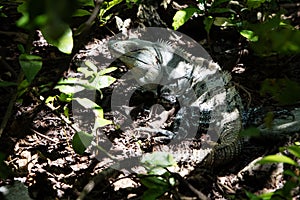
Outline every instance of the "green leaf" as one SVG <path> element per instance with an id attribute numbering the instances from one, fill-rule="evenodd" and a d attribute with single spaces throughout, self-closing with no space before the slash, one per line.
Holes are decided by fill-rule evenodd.
<path id="1" fill-rule="evenodd" d="M 261 6 L 261 4 L 265 2 L 267 0 L 247 0 L 247 5 L 250 9 L 253 8 L 257 8 Z"/>
<path id="2" fill-rule="evenodd" d="M 14 82 L 2 81 L 0 81 L 0 87 L 5 87 L 14 86 L 18 85 Z"/>
<path id="3" fill-rule="evenodd" d="M 241 30 L 240 33 L 243 37 L 247 38 L 248 40 L 252 42 L 256 42 L 258 41 L 258 37 L 253 31 L 249 30 Z"/>
<path id="4" fill-rule="evenodd" d="M 22 14 L 22 17 L 16 22 L 17 26 L 30 29 L 31 27 L 32 29 L 32 25 L 29 25 L 30 21 L 30 16 L 28 10 L 27 12 L 29 2 L 25 1 L 17 7 L 17 11 Z"/>
<path id="5" fill-rule="evenodd" d="M 92 71 L 91 71 L 86 67 L 79 67 L 77 70 L 82 73 L 83 73 L 85 78 L 92 77 L 96 74 Z"/>
<path id="6" fill-rule="evenodd" d="M 268 193 L 264 193 L 258 196 L 260 200 L 272 200 L 273 198 L 272 197 L 274 194 L 274 192 L 266 192 Z M 276 200 L 276 198 L 273 199 Z M 254 200 L 256 200 L 255 198 Z"/>
<path id="7" fill-rule="evenodd" d="M 144 155 L 143 159 L 142 157 L 141 163 L 147 166 L 152 167 L 168 167 L 176 165 L 176 163 L 172 155 L 166 152 L 152 152 L 154 153 Z"/>
<path id="8" fill-rule="evenodd" d="M 256 163 L 262 164 L 269 163 L 284 163 L 296 166 L 298 166 L 296 162 L 290 158 L 284 155 L 278 154 L 280 155 L 272 155 L 266 156 Z"/>
<path id="9" fill-rule="evenodd" d="M 167 182 L 165 182 L 167 181 L 158 176 L 146 176 L 142 178 L 141 179 L 141 183 L 147 187 L 148 188 L 157 189 L 165 187 L 165 188 L 169 186 Z"/>
<path id="10" fill-rule="evenodd" d="M 61 92 L 67 94 L 73 94 L 77 92 L 79 92 L 85 89 L 85 87 L 77 84 L 81 82 L 76 78 L 73 78 L 71 77 L 67 79 L 61 79 L 57 84 L 54 89 L 58 89 Z M 86 84 L 87 82 L 87 81 L 83 83 Z"/>
<path id="11" fill-rule="evenodd" d="M 106 87 L 110 86 L 113 82 L 115 82 L 116 79 L 110 76 L 105 75 L 101 75 L 97 74 L 95 78 L 91 84 L 91 86 L 97 89 L 98 90 L 99 90 Z"/>
<path id="12" fill-rule="evenodd" d="M 107 11 L 111 9 L 113 7 L 117 5 L 123 1 L 124 0 L 111 0 L 113 1 L 103 3 L 103 5 L 107 6 L 106 7 L 105 10 Z"/>
<path id="13" fill-rule="evenodd" d="M 47 97 L 47 99 L 45 101 L 46 104 L 53 104 L 54 100 L 55 102 L 56 96 L 51 96 Z"/>
<path id="14" fill-rule="evenodd" d="M 300 178 L 300 177 L 298 177 L 298 176 L 295 172 L 295 171 L 288 169 L 286 170 L 284 170 L 283 174 L 286 175 L 293 177 L 298 178 Z"/>
<path id="15" fill-rule="evenodd" d="M 209 33 L 212 25 L 214 21 L 214 18 L 212 16 L 208 16 L 207 18 L 206 16 L 203 22 L 204 23 L 206 32 Z"/>
<path id="16" fill-rule="evenodd" d="M 90 6 L 94 7 L 94 1 L 92 0 L 77 0 L 80 5 L 85 6 Z"/>
<path id="17" fill-rule="evenodd" d="M 73 98 L 73 95 L 69 93 L 61 93 L 58 98 L 60 98 L 58 99 L 62 102 L 71 102 Z"/>
<path id="18" fill-rule="evenodd" d="M 174 29 L 175 30 L 176 30 L 181 26 L 187 22 L 193 14 L 197 12 L 202 12 L 198 9 L 200 8 L 194 7 L 190 7 L 177 11 L 173 18 L 173 22 L 172 25 Z"/>
<path id="19" fill-rule="evenodd" d="M 214 0 L 211 7 L 215 7 L 213 8 L 217 7 L 221 6 L 220 5 L 226 2 L 229 2 L 231 0 Z"/>
<path id="20" fill-rule="evenodd" d="M 106 68 L 100 71 L 99 74 L 99 75 L 103 75 L 114 71 L 118 68 L 116 67 L 108 67 L 110 68 Z"/>
<path id="21" fill-rule="evenodd" d="M 110 10 L 113 7 L 117 5 L 123 1 L 124 0 L 113 0 L 109 2 L 105 1 L 102 3 L 101 8 L 99 12 L 99 16 L 101 24 L 99 25 L 101 26 L 105 25 L 106 22 L 111 18 L 112 14 L 105 16 L 106 12 Z"/>
<path id="22" fill-rule="evenodd" d="M 96 66 L 90 61 L 85 61 L 85 63 L 83 63 L 95 73 L 97 73 L 98 69 L 97 66 Z"/>
<path id="23" fill-rule="evenodd" d="M 157 198 L 163 195 L 166 191 L 162 189 L 164 188 L 161 188 L 151 189 L 153 188 L 146 190 L 143 195 L 142 198 L 142 200 L 154 200 L 159 199 Z"/>
<path id="24" fill-rule="evenodd" d="M 83 9 L 77 9 L 73 15 L 73 17 L 76 17 L 87 16 L 91 15 L 91 12 L 88 11 Z"/>
<path id="25" fill-rule="evenodd" d="M 246 191 L 245 192 L 247 196 L 250 200 L 261 200 L 261 198 L 254 194 L 250 192 Z"/>
<path id="26" fill-rule="evenodd" d="M 213 24 L 216 26 L 235 26 L 236 24 L 232 22 L 232 20 L 228 18 L 224 17 L 216 17 Z"/>
<path id="27" fill-rule="evenodd" d="M 67 105 L 65 107 L 64 105 L 63 111 L 65 112 L 63 112 L 65 116 L 69 119 L 70 115 L 69 109 Z"/>
<path id="28" fill-rule="evenodd" d="M 69 26 L 69 25 L 63 22 L 61 22 L 57 20 L 58 21 L 55 21 L 46 25 L 46 26 L 41 29 L 43 35 L 47 41 L 48 42 L 53 45 L 57 47 L 60 51 L 64 53 L 69 54 L 72 52 L 73 46 L 73 40 L 72 31 Z"/>
<path id="29" fill-rule="evenodd" d="M 18 97 L 21 97 L 24 93 L 28 91 L 28 88 L 30 84 L 25 78 L 18 86 Z"/>
<path id="30" fill-rule="evenodd" d="M 41 70 L 42 66 L 42 59 L 40 56 L 25 54 L 21 54 L 19 57 L 19 62 L 27 80 L 30 84 L 32 81 L 40 70 Z"/>
<path id="31" fill-rule="evenodd" d="M 85 151 L 91 144 L 91 143 L 93 140 L 93 135 L 85 132 L 84 131 L 80 131 L 76 133 L 75 133 L 72 140 L 72 146 L 75 152 L 79 154 L 80 155 L 82 155 Z"/>
<path id="32" fill-rule="evenodd" d="M 103 127 L 107 125 L 112 124 L 112 121 L 110 120 L 105 119 L 102 117 L 103 118 L 99 117 L 96 117 L 94 127 L 93 131 L 94 130 L 96 130 L 98 128 Z"/>
<path id="33" fill-rule="evenodd" d="M 74 98 L 75 102 L 76 101 L 82 106 L 87 109 L 93 109 L 102 108 L 94 102 L 89 99 L 85 98 Z M 99 112 L 101 112 L 100 110 Z"/>
<path id="34" fill-rule="evenodd" d="M 294 146 L 290 146 L 287 148 L 289 152 L 298 158 L 300 158 L 300 146 L 292 145 Z"/>

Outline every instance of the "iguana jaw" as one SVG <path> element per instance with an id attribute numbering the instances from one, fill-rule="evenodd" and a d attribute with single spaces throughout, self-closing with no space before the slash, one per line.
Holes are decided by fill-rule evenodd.
<path id="1" fill-rule="evenodd" d="M 136 52 L 144 49 L 143 48 L 136 40 L 138 39 L 131 39 L 129 40 L 122 41 L 120 40 L 110 40 L 108 43 L 108 47 L 110 51 L 114 56 L 118 57 L 129 54 L 132 52 Z"/>
<path id="2" fill-rule="evenodd" d="M 155 84 L 159 83 L 163 75 L 163 72 L 158 57 L 160 57 L 155 49 L 152 45 L 152 43 L 146 41 L 142 41 L 138 39 L 131 39 L 123 41 L 110 40 L 108 44 L 109 49 L 111 53 L 123 62 L 131 71 L 138 83 L 142 85 L 149 84 Z"/>

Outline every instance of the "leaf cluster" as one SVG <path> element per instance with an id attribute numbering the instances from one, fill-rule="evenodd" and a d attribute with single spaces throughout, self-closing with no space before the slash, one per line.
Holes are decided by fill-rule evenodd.
<path id="1" fill-rule="evenodd" d="M 236 29 L 240 34 L 242 36 L 246 38 L 255 52 L 259 55 L 266 56 L 279 53 L 281 54 L 300 53 L 300 31 L 295 27 L 291 23 L 288 19 L 288 16 L 285 15 L 286 11 L 280 7 L 277 1 L 273 0 L 253 0 L 241 1 L 219 0 L 209 1 L 199 0 L 197 6 L 191 5 L 176 12 L 173 18 L 173 22 L 172 26 L 176 30 L 192 18 L 203 17 L 203 23 L 209 39 L 209 34 L 213 25 L 225 29 L 230 27 Z"/>
<path id="2" fill-rule="evenodd" d="M 273 192 L 263 193 L 265 194 L 258 195 L 252 194 L 254 193 L 246 192 L 246 193 L 249 199 L 254 200 L 267 200 L 288 199 L 293 199 L 294 195 L 297 195 L 296 188 L 299 187 L 300 181 L 300 177 L 299 170 L 300 172 L 300 167 L 299 162 L 295 161 L 300 159 L 300 148 L 299 144 L 295 144 L 287 147 L 284 147 L 280 148 L 281 154 L 271 155 L 266 156 L 259 161 L 258 162 L 259 164 L 278 163 L 282 163 L 293 166 L 294 170 L 288 169 L 284 171 L 284 175 L 288 176 L 289 177 L 282 188 L 278 189 Z M 288 154 L 288 156 L 283 154 L 283 152 L 289 153 Z"/>

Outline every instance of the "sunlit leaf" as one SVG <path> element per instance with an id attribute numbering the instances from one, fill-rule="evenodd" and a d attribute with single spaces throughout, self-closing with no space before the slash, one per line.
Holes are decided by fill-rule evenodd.
<path id="1" fill-rule="evenodd" d="M 199 12 L 200 12 L 199 8 L 193 7 L 190 7 L 177 11 L 173 18 L 173 22 L 172 25 L 174 29 L 175 30 L 176 30 L 181 26 L 187 22 L 194 13 Z"/>
<path id="2" fill-rule="evenodd" d="M 300 158 L 300 146 L 292 145 L 294 146 L 290 146 L 287 148 L 289 152 L 298 158 Z"/>
<path id="3" fill-rule="evenodd" d="M 103 75 L 114 71 L 118 68 L 116 67 L 108 67 L 110 68 L 106 68 L 100 71 L 99 74 L 99 75 Z"/>
<path id="4" fill-rule="evenodd" d="M 105 118 L 96 117 L 94 126 L 94 130 L 98 129 L 96 128 L 104 127 L 104 126 L 112 124 L 112 121 L 111 120 L 103 119 Z"/>
<path id="5" fill-rule="evenodd" d="M 60 98 L 58 99 L 62 102 L 71 102 L 73 98 L 73 94 L 71 93 L 61 93 L 58 98 Z"/>
<path id="6" fill-rule="evenodd" d="M 92 71 L 91 71 L 86 67 L 80 67 L 76 70 L 79 70 L 77 71 L 83 73 L 85 78 L 91 77 L 96 74 Z"/>
<path id="7" fill-rule="evenodd" d="M 84 64 L 88 67 L 95 73 L 97 73 L 98 69 L 97 66 L 96 66 L 90 61 L 85 61 L 85 63 Z"/>
<path id="8" fill-rule="evenodd" d="M 176 165 L 176 163 L 172 155 L 166 152 L 152 152 L 154 153 L 144 155 L 144 156 L 141 161 L 141 163 L 147 166 L 151 166 L 168 167 Z"/>
<path id="9" fill-rule="evenodd" d="M 235 26 L 236 24 L 232 22 L 232 20 L 228 18 L 224 17 L 216 17 L 213 23 L 215 26 Z"/>
<path id="10" fill-rule="evenodd" d="M 101 26 L 105 25 L 105 24 L 112 16 L 112 14 L 110 14 L 106 16 L 105 17 L 106 12 L 110 10 L 113 7 L 117 5 L 123 1 L 124 0 L 114 0 L 107 2 L 108 1 L 104 1 L 101 6 L 101 8 L 99 12 L 99 16 L 101 24 L 99 25 Z"/>
<path id="11" fill-rule="evenodd" d="M 85 98 L 74 98 L 75 102 L 76 101 L 82 106 L 87 109 L 94 109 L 99 108 L 101 107 L 94 102 L 89 99 Z"/>
<path id="12" fill-rule="evenodd" d="M 253 42 L 257 42 L 258 40 L 258 36 L 256 35 L 255 34 L 253 31 L 249 30 L 241 30 L 240 33 L 243 37 L 247 38 L 249 41 Z"/>
<path id="13" fill-rule="evenodd" d="M 81 132 L 76 132 L 73 137 L 72 142 L 72 146 L 75 152 L 81 155 L 85 152 L 86 149 L 90 146 L 92 141 L 93 141 L 93 135 L 85 132 L 83 131 L 79 131 Z"/>
<path id="14" fill-rule="evenodd" d="M 72 52 L 73 44 L 73 39 L 72 32 L 70 28 L 66 23 L 58 21 L 54 21 L 53 23 L 50 23 L 46 26 L 41 29 L 43 35 L 47 41 L 48 42 L 53 45 L 57 47 L 60 51 L 64 53 L 69 54 Z"/>
<path id="15" fill-rule="evenodd" d="M 115 82 L 116 79 L 110 76 L 105 75 L 101 75 L 101 77 L 98 73 L 94 80 L 94 81 L 90 84 L 94 87 L 99 90 L 106 87 L 110 86 L 113 82 Z"/>
<path id="16" fill-rule="evenodd" d="M 292 165 L 297 166 L 297 163 L 292 159 L 291 158 L 284 155 L 278 154 L 280 155 L 270 155 L 266 156 L 259 161 L 258 162 L 259 164 L 272 163 L 284 163 Z"/>

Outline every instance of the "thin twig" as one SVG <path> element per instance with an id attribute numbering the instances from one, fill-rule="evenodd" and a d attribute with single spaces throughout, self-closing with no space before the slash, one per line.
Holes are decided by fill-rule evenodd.
<path id="1" fill-rule="evenodd" d="M 33 129 L 30 129 L 31 131 L 40 136 L 44 138 L 57 144 L 59 142 L 57 141 L 56 141 L 49 137 L 40 133 L 37 131 Z"/>

